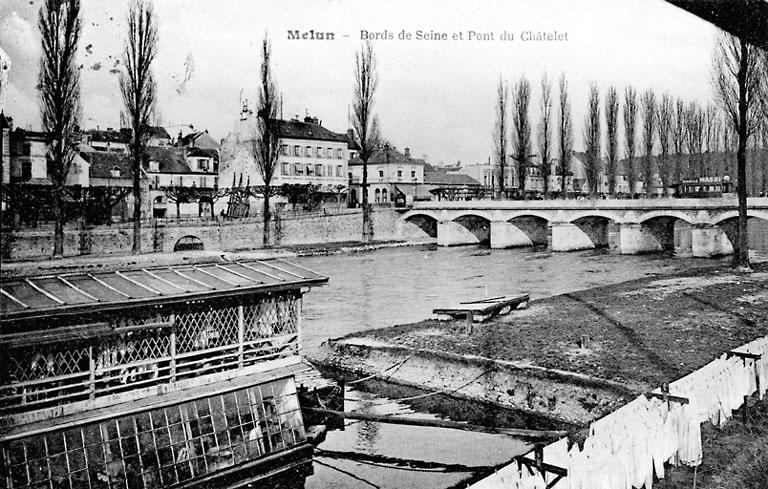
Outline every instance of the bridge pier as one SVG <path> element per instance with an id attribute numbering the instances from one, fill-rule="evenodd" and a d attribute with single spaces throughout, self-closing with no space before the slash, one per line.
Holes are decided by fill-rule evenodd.
<path id="1" fill-rule="evenodd" d="M 580 227 L 572 223 L 566 222 L 553 222 L 551 225 L 551 247 L 552 251 L 574 251 L 578 250 L 591 249 L 596 247 L 589 235 L 583 231 Z"/>
<path id="2" fill-rule="evenodd" d="M 661 251 L 663 247 L 656 237 L 650 230 L 638 223 L 620 223 L 619 246 L 620 254 L 637 254 Z"/>
<path id="3" fill-rule="evenodd" d="M 504 248 L 534 246 L 534 243 L 531 238 L 518 227 L 511 223 L 506 221 L 492 221 L 490 227 L 490 247 L 494 249 L 500 249 Z"/>
<path id="4" fill-rule="evenodd" d="M 725 231 L 720 226 L 713 224 L 699 224 L 692 227 L 691 234 L 691 239 L 692 255 L 695 257 L 714 257 L 733 254 L 734 248 Z"/>
<path id="5" fill-rule="evenodd" d="M 454 221 L 439 221 L 437 224 L 437 242 L 438 246 L 452 246 L 473 244 L 477 244 L 488 241 L 488 229 L 479 229 L 471 230 L 461 223 Z"/>

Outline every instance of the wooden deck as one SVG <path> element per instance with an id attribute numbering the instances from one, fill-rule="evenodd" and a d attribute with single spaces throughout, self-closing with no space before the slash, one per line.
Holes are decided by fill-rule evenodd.
<path id="1" fill-rule="evenodd" d="M 465 331 L 468 335 L 472 330 L 472 325 L 477 315 L 480 322 L 496 316 L 506 314 L 513 310 L 527 308 L 530 299 L 528 294 L 512 296 L 501 296 L 475 301 L 458 303 L 456 306 L 433 309 L 433 313 L 439 315 L 447 315 L 454 319 L 466 319 L 466 329 Z"/>

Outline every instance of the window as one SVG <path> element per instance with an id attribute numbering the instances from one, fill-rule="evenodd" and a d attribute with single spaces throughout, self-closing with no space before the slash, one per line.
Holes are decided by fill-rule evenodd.
<path id="1" fill-rule="evenodd" d="M 199 158 L 201 159 L 198 159 L 198 169 L 201 170 L 207 171 L 209 167 L 207 159 L 203 158 Z"/>
<path id="2" fill-rule="evenodd" d="M 333 156 L 333 149 L 331 148 L 327 148 L 325 153 L 327 158 L 332 158 Z"/>
<path id="3" fill-rule="evenodd" d="M 295 175 L 303 175 L 304 173 L 303 168 L 303 164 L 299 163 L 295 163 L 294 165 Z"/>
<path id="4" fill-rule="evenodd" d="M 343 149 L 339 148 L 336 151 L 337 159 L 342 159 L 343 157 Z"/>
<path id="5" fill-rule="evenodd" d="M 315 167 L 315 172 L 316 176 L 323 176 L 323 165 L 321 164 L 316 164 Z"/>
<path id="6" fill-rule="evenodd" d="M 301 156 L 300 147 L 299 145 L 295 145 L 294 148 L 294 152 L 293 156 L 297 156 L 295 157 Z"/>
<path id="7" fill-rule="evenodd" d="M 280 154 L 285 156 L 289 156 L 288 155 L 289 146 L 284 144 L 280 146 Z"/>
<path id="8" fill-rule="evenodd" d="M 0 475 L 9 487 L 59 487 L 58 481 L 64 481 L 60 486 L 73 487 L 163 487 L 175 485 L 303 443 L 305 436 L 294 380 L 281 379 L 244 389 L 197 399 L 186 400 L 179 404 L 127 414 L 107 420 L 27 436 L 7 443 L 4 449 L 8 463 L 3 465 Z M 103 480 L 108 466 L 116 463 L 122 469 L 110 471 L 109 484 Z"/>
<path id="9" fill-rule="evenodd" d="M 317 147 L 316 150 L 316 155 L 317 157 L 321 157 L 322 155 L 322 151 L 323 151 L 321 147 Z"/>
<path id="10" fill-rule="evenodd" d="M 397 170 L 397 175 L 398 181 L 402 179 L 402 174 L 404 172 L 400 169 Z"/>
<path id="11" fill-rule="evenodd" d="M 158 172 L 159 170 L 159 163 L 156 161 L 150 161 L 149 165 L 151 173 L 152 172 Z"/>
<path id="12" fill-rule="evenodd" d="M 307 146 L 306 149 L 305 157 L 312 157 L 312 153 L 313 151 L 311 146 Z"/>
<path id="13" fill-rule="evenodd" d="M 384 172 L 383 170 L 379 170 L 379 178 L 382 179 L 384 178 Z"/>
<path id="14" fill-rule="evenodd" d="M 386 204 L 388 199 L 388 192 L 386 188 L 385 188 L 383 189 L 382 190 L 382 203 Z"/>
<path id="15" fill-rule="evenodd" d="M 290 173 L 290 164 L 285 162 L 283 163 L 282 164 L 282 175 L 289 175 Z"/>
<path id="16" fill-rule="evenodd" d="M 306 172 L 307 176 L 313 176 L 314 174 L 314 170 L 313 165 L 309 164 L 307 164 L 306 167 Z"/>
<path id="17" fill-rule="evenodd" d="M 411 172 L 411 178 L 415 179 L 416 177 L 416 172 L 417 171 L 413 170 Z"/>
<path id="18" fill-rule="evenodd" d="M 378 204 L 380 203 L 381 197 L 381 190 L 377 188 L 376 190 L 375 188 L 375 203 Z"/>
<path id="19" fill-rule="evenodd" d="M 337 177 L 341 177 L 342 175 L 343 167 L 342 165 L 338 165 L 336 168 L 336 175 Z"/>

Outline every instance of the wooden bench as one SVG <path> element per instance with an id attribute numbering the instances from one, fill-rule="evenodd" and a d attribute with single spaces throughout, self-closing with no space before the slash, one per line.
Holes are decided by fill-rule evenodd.
<path id="1" fill-rule="evenodd" d="M 458 306 L 432 309 L 434 314 L 443 315 L 447 315 L 455 319 L 466 319 L 466 327 L 465 331 L 468 335 L 472 330 L 472 325 L 476 315 L 480 316 L 479 321 L 484 321 L 492 317 L 502 314 L 506 314 L 515 309 L 522 309 L 527 308 L 530 299 L 528 294 L 524 294 L 513 296 L 501 296 L 475 301 L 460 303 Z"/>

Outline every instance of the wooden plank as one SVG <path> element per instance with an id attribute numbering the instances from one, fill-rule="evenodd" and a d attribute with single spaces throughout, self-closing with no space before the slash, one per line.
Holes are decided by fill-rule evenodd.
<path id="1" fill-rule="evenodd" d="M 762 358 L 762 354 L 758 353 L 742 352 L 732 350 L 727 352 L 727 357 L 736 356 L 743 359 L 747 359 L 758 360 Z"/>
<path id="2" fill-rule="evenodd" d="M 432 309 L 434 314 L 444 314 L 449 315 L 460 314 L 462 317 L 471 312 L 482 315 L 493 315 L 508 307 L 512 310 L 521 304 L 529 301 L 529 295 L 520 295 L 522 296 L 506 297 L 501 299 L 477 301 L 461 303 L 454 307 L 445 307 Z"/>
<path id="3" fill-rule="evenodd" d="M 319 408 L 305 407 L 301 410 L 315 413 L 326 414 L 349 419 L 378 422 L 388 424 L 394 424 L 442 428 L 506 435 L 530 439 L 547 439 L 560 438 L 566 436 L 569 432 L 558 430 L 532 430 L 512 428 L 498 428 L 437 419 L 417 419 L 400 416 L 380 415 L 359 412 L 337 411 Z"/>
<path id="4" fill-rule="evenodd" d="M 662 393 L 651 392 L 647 392 L 643 394 L 648 398 L 655 398 L 666 401 L 673 402 L 681 404 L 688 404 L 689 400 L 688 398 L 671 395 Z"/>

